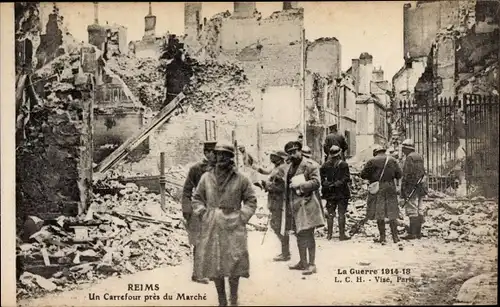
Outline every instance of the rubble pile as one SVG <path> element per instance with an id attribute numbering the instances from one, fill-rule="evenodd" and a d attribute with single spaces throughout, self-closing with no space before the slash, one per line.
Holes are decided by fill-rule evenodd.
<path id="1" fill-rule="evenodd" d="M 22 264 L 18 288 L 18 296 L 41 294 L 48 291 L 61 290 L 85 281 L 91 281 L 111 275 L 116 275 L 150 269 L 166 265 L 178 265 L 189 252 L 186 232 L 180 230 L 184 228 L 180 206 L 168 197 L 166 213 L 160 208 L 159 195 L 148 193 L 146 189 L 137 187 L 133 184 L 122 185 L 117 182 L 108 182 L 109 186 L 120 187 L 119 193 L 112 195 L 95 195 L 89 210 L 84 216 L 74 217 L 61 216 L 54 220 L 48 220 L 38 223 L 38 231 L 32 234 L 25 234 L 25 243 L 19 243 L 17 257 Z"/>
<path id="2" fill-rule="evenodd" d="M 235 64 L 221 64 L 214 60 L 208 60 L 203 62 L 199 62 L 195 61 L 192 66 L 194 75 L 191 81 L 186 87 L 184 92 L 186 95 L 186 103 L 190 105 L 195 111 L 210 113 L 225 114 L 229 111 L 238 112 L 244 114 L 254 111 L 255 106 L 251 96 L 250 88 L 248 80 L 242 68 Z"/>
<path id="3" fill-rule="evenodd" d="M 17 209 L 18 217 L 41 212 L 47 215 L 54 214 L 61 214 L 63 209 L 78 212 L 77 206 L 85 201 L 90 196 L 88 183 L 91 176 L 90 170 L 92 166 L 90 130 L 90 112 L 92 83 L 91 76 L 83 72 L 80 55 L 80 49 L 85 46 L 81 43 L 78 48 L 72 48 L 71 52 L 59 56 L 27 77 L 25 85 L 17 89 L 22 94 L 17 97 L 19 105 L 16 127 L 16 169 L 18 204 Z"/>
<path id="4" fill-rule="evenodd" d="M 164 76 L 161 72 L 160 66 L 162 61 L 150 58 L 139 58 L 122 55 L 112 57 L 106 61 L 106 66 L 108 67 L 122 79 L 130 89 L 134 96 L 137 97 L 142 104 L 154 110 L 159 110 L 163 105 L 165 97 L 165 87 Z"/>
<path id="5" fill-rule="evenodd" d="M 471 200 L 457 201 L 448 201 L 444 199 L 439 199 L 434 201 L 427 207 L 426 222 L 423 226 L 423 231 L 426 231 L 428 237 L 436 236 L 448 241 L 487 243 L 493 244 L 497 242 L 498 234 L 498 202 L 486 201 L 481 197 L 477 197 Z"/>
<path id="6" fill-rule="evenodd" d="M 436 237 L 442 239 L 446 242 L 469 242 L 485 244 L 496 244 L 498 232 L 498 202 L 486 201 L 481 197 L 471 199 L 461 200 L 446 198 L 437 198 L 432 201 L 424 201 L 424 217 L 425 221 L 422 227 L 422 233 L 426 238 Z M 360 199 L 355 199 L 350 202 L 346 216 L 346 229 L 349 230 L 365 217 L 366 213 L 366 200 Z M 373 237 L 378 237 L 378 232 L 375 221 L 369 221 L 360 228 L 358 236 Z M 407 233 L 409 228 L 408 219 L 404 214 L 404 209 L 401 209 L 400 219 L 398 221 L 398 231 L 400 235 Z M 326 235 L 326 229 L 318 229 L 317 234 L 322 237 Z"/>

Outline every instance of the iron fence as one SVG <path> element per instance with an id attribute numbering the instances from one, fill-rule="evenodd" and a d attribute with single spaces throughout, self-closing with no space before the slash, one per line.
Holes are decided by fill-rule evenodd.
<path id="1" fill-rule="evenodd" d="M 478 193 L 483 195 L 494 196 L 498 190 L 498 98 L 467 94 L 461 100 L 457 97 L 451 98 L 443 98 L 433 101 L 427 101 L 423 104 L 419 104 L 415 101 L 401 101 L 398 110 L 400 115 L 399 130 L 403 133 L 402 138 L 410 138 L 414 140 L 416 149 L 424 158 L 424 163 L 429 179 L 429 184 L 432 189 L 442 192 L 455 191 L 462 186 L 466 186 L 468 194 Z"/>

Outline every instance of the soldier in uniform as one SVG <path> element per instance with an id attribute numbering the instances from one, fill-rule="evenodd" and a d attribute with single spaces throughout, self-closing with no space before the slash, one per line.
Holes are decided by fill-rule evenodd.
<path id="1" fill-rule="evenodd" d="M 392 236 L 394 243 L 400 242 L 397 232 L 397 220 L 399 217 L 399 209 L 397 196 L 396 181 L 402 178 L 402 171 L 397 161 L 386 154 L 386 149 L 379 145 L 372 150 L 375 156 L 367 162 L 360 173 L 360 177 L 369 181 L 370 184 L 379 181 L 379 188 L 377 192 L 374 196 L 373 204 L 375 211 L 375 218 L 377 222 L 380 238 L 374 241 L 386 245 L 385 226 L 385 219 L 388 218 Z"/>
<path id="2" fill-rule="evenodd" d="M 272 260 L 277 261 L 286 261 L 290 260 L 289 234 L 287 233 L 281 234 L 281 226 L 285 203 L 285 169 L 287 165 L 285 162 L 287 155 L 284 151 L 280 150 L 271 152 L 270 157 L 271 162 L 275 167 L 269 171 L 259 167 L 254 169 L 258 172 L 265 175 L 270 175 L 266 181 L 262 181 L 261 185 L 264 190 L 268 192 L 268 208 L 271 213 L 271 218 L 270 222 L 271 228 L 277 235 L 281 243 L 281 253 Z"/>
<path id="3" fill-rule="evenodd" d="M 327 161 L 321 166 L 320 170 L 322 190 L 322 196 L 327 202 L 326 206 L 327 212 L 327 239 L 331 241 L 333 230 L 333 222 L 337 208 L 339 214 L 338 218 L 339 236 L 339 240 L 344 241 L 350 239 L 345 233 L 345 227 L 346 219 L 345 215 L 350 197 L 350 188 L 349 190 L 350 177 L 349 166 L 341 157 L 341 148 L 335 145 L 333 145 L 330 150 Z"/>
<path id="4" fill-rule="evenodd" d="M 203 151 L 205 156 L 203 160 L 197 163 L 190 168 L 186 179 L 183 188 L 182 198 L 181 202 L 182 206 L 183 216 L 186 222 L 189 239 L 189 243 L 193 246 L 193 258 L 195 257 L 196 251 L 196 243 L 200 228 L 200 221 L 192 216 L 192 204 L 191 206 L 193 192 L 196 188 L 203 174 L 215 166 L 215 157 L 214 150 L 216 143 L 215 141 L 208 141 L 203 144 Z M 192 281 L 207 284 L 209 280 L 205 279 L 199 279 L 195 277 L 193 269 Z"/>
<path id="5" fill-rule="evenodd" d="M 423 157 L 415 151 L 415 147 L 413 141 L 410 139 L 406 139 L 402 144 L 402 152 L 406 156 L 403 168 L 403 174 L 401 182 L 401 197 L 406 200 L 405 205 L 406 214 L 410 220 L 409 232 L 408 235 L 401 238 L 410 240 L 421 237 L 421 228 L 423 220 L 422 203 L 422 197 L 426 195 L 427 191 L 425 184 L 425 171 Z"/>
<path id="6" fill-rule="evenodd" d="M 342 153 L 341 156 L 343 160 L 345 160 L 345 156 L 348 149 L 348 145 L 346 140 L 344 136 L 338 132 L 337 128 L 335 127 L 334 127 L 331 133 L 326 136 L 325 143 L 324 142 L 323 148 L 325 155 L 325 162 L 328 158 L 329 151 L 331 147 L 331 146 L 335 145 L 341 148 Z"/>
<path id="7" fill-rule="evenodd" d="M 249 278 L 249 256 L 246 225 L 255 212 L 257 205 L 257 201 L 252 184 L 248 178 L 236 170 L 234 161 L 235 149 L 231 143 L 218 143 L 215 148 L 217 161 L 215 168 L 203 174 L 193 197 L 193 214 L 201 218 L 201 229 L 195 257 L 195 275 L 213 280 L 217 291 L 220 306 L 227 306 L 227 300 L 225 286 L 225 277 L 229 278 L 230 294 L 230 305 L 238 306 L 238 290 L 240 277 Z"/>
<path id="8" fill-rule="evenodd" d="M 316 273 L 315 257 L 316 247 L 314 235 L 315 228 L 323 226 L 325 224 L 320 202 L 317 196 L 317 192 L 320 187 L 320 178 L 319 169 L 316 164 L 309 159 L 302 157 L 302 144 L 297 141 L 291 141 L 286 144 L 284 149 L 290 159 L 290 163 L 287 167 L 285 173 L 286 187 L 285 192 L 286 208 L 286 221 L 284 230 L 294 230 L 297 237 L 297 242 L 300 260 L 297 264 L 289 267 L 292 270 L 304 270 L 303 275 L 309 275 Z M 309 252 L 309 261 L 307 261 L 307 252 Z"/>

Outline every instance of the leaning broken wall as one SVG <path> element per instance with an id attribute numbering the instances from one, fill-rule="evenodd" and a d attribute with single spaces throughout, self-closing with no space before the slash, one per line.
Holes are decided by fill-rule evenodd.
<path id="1" fill-rule="evenodd" d="M 49 17 L 44 35 L 40 34 L 39 15 L 39 4 L 29 4 L 33 10 L 29 11 L 25 4 L 16 4 L 16 31 L 19 31 L 19 40 L 29 37 L 35 42 L 39 36 L 41 42 L 36 51 L 36 57 L 31 58 L 32 64 L 27 66 L 38 68 L 23 82 L 18 82 L 16 90 L 19 94 L 16 98 L 17 113 L 16 138 L 16 214 L 18 227 L 27 215 L 36 215 L 42 218 L 48 218 L 63 214 L 75 215 L 82 211 L 90 201 L 92 170 L 92 130 L 91 126 L 92 116 L 92 85 L 91 76 L 83 72 L 81 54 L 82 45 L 76 43 L 73 37 L 66 32 L 62 24 L 62 19 L 56 9 Z M 29 70 L 22 70 L 28 58 L 23 50 L 19 50 L 16 59 L 16 78 L 23 80 Z"/>

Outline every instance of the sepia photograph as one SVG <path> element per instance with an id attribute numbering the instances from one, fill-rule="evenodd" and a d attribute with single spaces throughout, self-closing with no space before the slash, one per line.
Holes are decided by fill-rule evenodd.
<path id="1" fill-rule="evenodd" d="M 188 2 L 18 2 L 1 4 L 2 96 L 2 177 L 2 282 L 16 293 L 7 294 L 2 285 L 2 306 L 222 306 L 497 305 L 498 227 L 500 4 L 498 0 L 428 0 L 422 1 Z M 15 276 L 4 275 L 4 266 L 15 270 Z"/>

